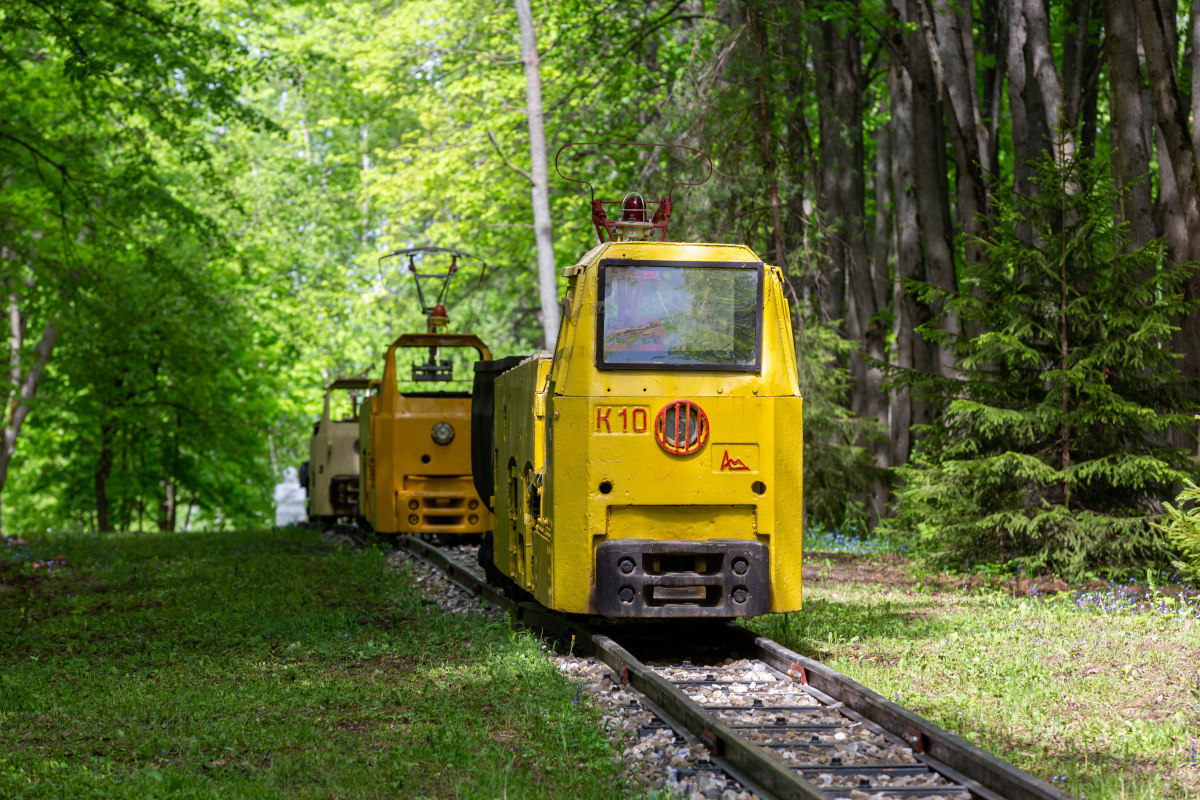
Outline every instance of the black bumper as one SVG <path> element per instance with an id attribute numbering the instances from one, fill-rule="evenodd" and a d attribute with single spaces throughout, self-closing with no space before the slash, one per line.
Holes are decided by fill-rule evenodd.
<path id="1" fill-rule="evenodd" d="M 597 614 L 615 617 L 658 618 L 737 617 L 758 615 L 768 612 L 770 596 L 769 549 L 761 542 L 745 540 L 665 541 L 632 539 L 603 540 L 596 548 L 596 588 L 593 605 Z"/>

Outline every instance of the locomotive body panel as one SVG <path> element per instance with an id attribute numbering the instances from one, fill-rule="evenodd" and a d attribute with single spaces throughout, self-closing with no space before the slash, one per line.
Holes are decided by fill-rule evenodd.
<path id="1" fill-rule="evenodd" d="M 496 463 L 494 544 L 496 560 L 502 571 L 548 606 L 554 603 L 550 571 L 552 534 L 544 501 L 544 478 L 546 471 L 546 381 L 551 363 L 549 356 L 533 356 L 499 377 L 496 382 L 495 426 L 497 455 Z"/>
<path id="2" fill-rule="evenodd" d="M 358 437 L 358 420 L 323 421 L 310 443 L 311 485 L 309 497 L 309 517 L 329 518 L 353 515 L 357 504 L 359 457 L 356 448 Z"/>

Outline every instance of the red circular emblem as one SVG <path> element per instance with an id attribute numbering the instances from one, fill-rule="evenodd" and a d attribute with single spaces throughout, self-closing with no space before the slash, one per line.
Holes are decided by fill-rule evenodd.
<path id="1" fill-rule="evenodd" d="M 687 455 L 697 452 L 706 443 L 709 433 L 709 424 L 706 414 L 697 404 L 684 400 L 676 400 L 663 407 L 658 414 L 655 421 L 655 439 L 661 448 L 672 455 Z"/>

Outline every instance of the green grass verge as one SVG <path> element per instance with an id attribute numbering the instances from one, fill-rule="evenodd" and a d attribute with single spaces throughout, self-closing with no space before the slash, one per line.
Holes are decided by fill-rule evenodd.
<path id="1" fill-rule="evenodd" d="M 1013 598 L 993 590 L 966 593 L 929 588 L 902 569 L 874 569 L 869 558 L 806 553 L 804 611 L 754 620 L 752 627 L 784 645 L 825 662 L 871 688 L 1075 796 L 1090 798 L 1200 798 L 1200 627 L 1194 609 L 1178 609 L 1164 599 L 1161 609 L 1146 614 L 1098 594 L 1087 597 L 1066 593 L 1050 599 Z"/>
<path id="2" fill-rule="evenodd" d="M 67 538 L 24 545 L 0 544 L 0 798 L 457 798 L 610 798 L 624 796 L 617 755 L 600 731 L 596 714 L 545 658 L 535 638 L 482 615 L 447 615 L 424 603 L 405 575 L 389 573 L 379 550 L 352 552 L 326 546 L 312 533 L 289 531 Z M 67 565 L 46 565 L 53 556 L 65 557 Z"/>

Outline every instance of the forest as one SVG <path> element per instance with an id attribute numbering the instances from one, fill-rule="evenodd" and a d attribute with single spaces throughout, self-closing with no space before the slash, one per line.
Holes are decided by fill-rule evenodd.
<path id="1" fill-rule="evenodd" d="M 741 242 L 786 271 L 805 408 L 806 525 L 910 542 L 947 566 L 1113 577 L 1200 567 L 1200 535 L 1185 493 L 1197 473 L 1200 400 L 1200 124 L 1200 6 L 1152 0 L 809 0 L 648 0 L 639 3 L 507 0 L 356 0 L 263 4 L 229 0 L 16 0 L 0 11 L 0 274 L 8 347 L 0 413 L 0 522 L 3 531 L 201 530 L 269 525 L 271 486 L 302 458 L 326 382 L 376 369 L 388 341 L 423 324 L 410 279 L 384 252 L 424 244 L 466 249 L 488 265 L 460 281 L 451 307 L 452 329 L 477 332 L 499 356 L 539 349 L 555 333 L 559 272 L 594 244 L 586 192 L 547 167 L 568 142 L 671 142 L 706 151 L 716 168 L 707 184 L 675 190 L 674 239 Z M 696 162 L 658 147 L 587 151 L 575 165 L 608 197 L 635 189 L 657 199 L 675 182 L 696 180 Z"/>

